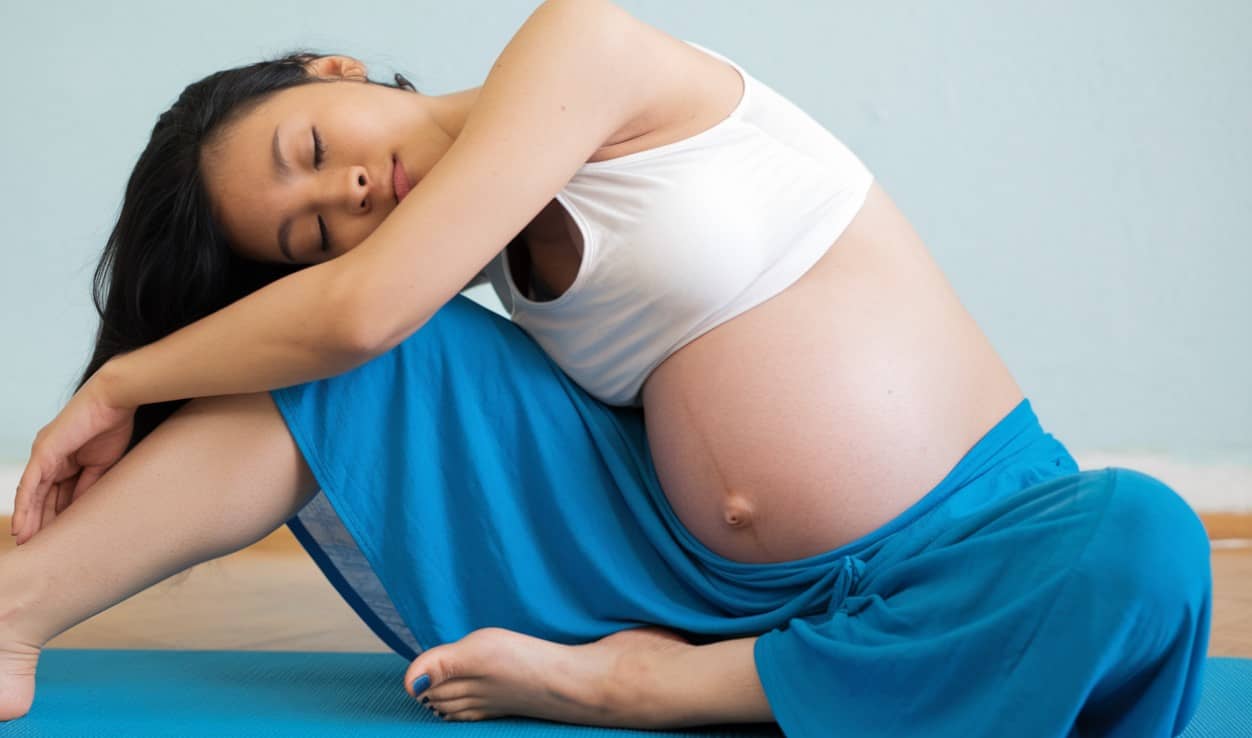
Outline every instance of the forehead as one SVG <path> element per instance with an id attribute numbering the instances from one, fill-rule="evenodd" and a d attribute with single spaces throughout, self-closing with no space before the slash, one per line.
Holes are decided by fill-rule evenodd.
<path id="1" fill-rule="evenodd" d="M 202 167 L 206 186 L 217 219 L 233 243 L 250 258 L 266 260 L 279 259 L 276 236 L 278 224 L 291 206 L 288 190 L 279 179 L 273 163 L 272 146 L 275 130 L 279 132 L 281 149 L 288 162 L 297 161 L 306 147 L 299 145 L 300 133 L 308 127 L 310 105 L 316 97 L 314 88 L 325 87 L 320 84 L 307 84 L 277 92 L 223 127 L 220 133 L 202 153 Z"/>
<path id="2" fill-rule="evenodd" d="M 281 126 L 284 142 L 288 132 L 317 118 L 325 118 L 346 106 L 360 106 L 364 102 L 350 97 L 362 85 L 331 81 L 318 81 L 301 84 L 272 93 L 223 126 L 217 145 L 218 153 L 231 157 L 251 159 L 258 153 L 269 155 L 271 141 L 275 126 Z"/>

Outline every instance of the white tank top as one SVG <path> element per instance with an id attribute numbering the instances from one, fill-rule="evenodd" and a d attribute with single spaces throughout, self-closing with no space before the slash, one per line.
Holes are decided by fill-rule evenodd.
<path id="1" fill-rule="evenodd" d="M 579 228 L 584 246 L 580 268 L 571 286 L 554 301 L 532 301 L 513 283 L 505 249 L 487 265 L 486 274 L 512 321 L 524 329 L 575 382 L 604 403 L 640 407 L 642 386 L 653 369 L 690 341 L 786 289 L 814 265 L 853 219 L 874 180 L 872 174 L 850 150 L 806 113 L 723 55 L 690 41 L 685 42 L 731 65 L 742 77 L 745 90 L 736 108 L 723 121 L 689 138 L 609 160 L 585 163 L 556 196 Z"/>

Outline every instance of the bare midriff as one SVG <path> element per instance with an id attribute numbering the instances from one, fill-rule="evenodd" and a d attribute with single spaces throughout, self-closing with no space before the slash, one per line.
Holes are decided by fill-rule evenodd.
<path id="1" fill-rule="evenodd" d="M 665 495 L 687 529 L 713 552 L 735 561 L 758 563 L 795 560 L 836 548 L 888 524 L 937 485 L 977 442 L 1024 398 L 1022 391 L 901 212 L 875 181 L 856 217 L 814 266 L 784 291 L 700 336 L 671 355 L 651 373 L 643 388 L 644 417 L 650 448 Z"/>

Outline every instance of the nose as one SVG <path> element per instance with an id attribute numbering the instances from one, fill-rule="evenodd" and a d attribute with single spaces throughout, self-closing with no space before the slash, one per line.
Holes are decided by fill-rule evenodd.
<path id="1" fill-rule="evenodd" d="M 348 187 L 346 196 L 350 211 L 357 214 L 369 212 L 371 206 L 371 190 L 376 188 L 366 168 L 362 166 L 353 166 L 348 168 Z"/>

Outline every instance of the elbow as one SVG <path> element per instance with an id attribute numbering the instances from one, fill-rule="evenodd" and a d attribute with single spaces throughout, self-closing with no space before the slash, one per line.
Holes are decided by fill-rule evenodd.
<path id="1" fill-rule="evenodd" d="M 385 351 L 384 343 L 379 336 L 379 331 L 363 320 L 354 319 L 350 320 L 344 320 L 338 333 L 338 345 L 350 353 L 356 355 L 375 356 Z"/>
<path id="2" fill-rule="evenodd" d="M 335 289 L 330 301 L 334 306 L 329 327 L 334 345 L 352 355 L 374 356 L 382 352 L 383 332 L 379 317 L 363 297 L 361 290 L 349 287 L 346 289 Z"/>
<path id="3" fill-rule="evenodd" d="M 392 301 L 389 305 L 382 301 L 365 299 L 360 293 L 355 297 L 349 297 L 339 303 L 341 319 L 337 331 L 338 344 L 353 355 L 369 359 L 385 353 L 403 341 L 428 320 L 424 319 L 415 324 L 400 322 L 414 318 L 412 314 L 405 315 Z"/>
<path id="4" fill-rule="evenodd" d="M 442 303 L 432 303 L 411 298 L 399 299 L 395 297 L 397 292 L 407 295 L 422 294 L 423 289 L 409 285 L 401 291 L 401 285 L 354 276 L 349 271 L 339 275 L 333 290 L 332 303 L 336 306 L 334 331 L 338 345 L 355 354 L 373 357 L 389 351 L 414 333 L 434 315 L 439 306 L 456 295 L 447 296 Z"/>
<path id="5" fill-rule="evenodd" d="M 373 357 L 385 352 L 395 344 L 390 341 L 391 333 L 382 316 L 369 309 L 358 300 L 354 303 L 349 303 L 340 313 L 342 317 L 338 332 L 338 345 L 355 355 Z"/>

